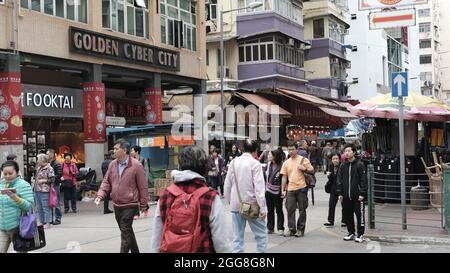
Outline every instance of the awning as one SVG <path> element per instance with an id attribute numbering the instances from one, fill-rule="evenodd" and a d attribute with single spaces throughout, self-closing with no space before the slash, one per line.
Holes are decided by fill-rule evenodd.
<path id="1" fill-rule="evenodd" d="M 347 102 L 332 101 L 341 107 L 346 108 L 348 110 L 350 110 L 353 106 L 353 105 Z"/>
<path id="2" fill-rule="evenodd" d="M 356 119 L 357 117 L 348 112 L 334 109 L 329 108 L 325 107 L 319 107 L 322 111 L 331 116 L 348 119 Z"/>
<path id="3" fill-rule="evenodd" d="M 309 102 L 314 104 L 328 106 L 334 107 L 338 106 L 335 103 L 327 101 L 316 96 L 304 93 L 298 92 L 282 89 L 275 90 L 279 93 L 293 97 L 296 99 L 298 99 Z"/>
<path id="4" fill-rule="evenodd" d="M 178 105 L 184 105 L 188 107 L 193 111 L 194 111 L 193 102 L 193 95 L 191 94 L 186 94 L 182 95 L 174 95 L 170 101 L 169 104 L 170 107 L 174 107 Z M 207 100 L 208 105 L 213 105 L 220 106 L 221 95 L 219 91 L 218 93 L 207 93 Z M 224 105 L 228 104 L 232 96 L 232 92 L 224 92 Z"/>
<path id="5" fill-rule="evenodd" d="M 292 114 L 271 101 L 265 98 L 255 94 L 243 93 L 238 92 L 237 91 L 236 96 L 241 98 L 253 104 L 262 110 L 272 115 L 277 115 L 281 116 L 288 117 L 292 116 Z M 265 107 L 260 107 L 262 106 L 267 106 Z"/>

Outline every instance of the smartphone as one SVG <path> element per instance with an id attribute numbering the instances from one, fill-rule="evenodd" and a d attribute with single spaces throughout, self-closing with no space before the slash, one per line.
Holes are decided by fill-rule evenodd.
<path id="1" fill-rule="evenodd" d="M 1 190 L 1 194 L 6 194 L 7 191 L 11 192 L 16 193 L 16 189 L 14 188 L 6 188 Z"/>

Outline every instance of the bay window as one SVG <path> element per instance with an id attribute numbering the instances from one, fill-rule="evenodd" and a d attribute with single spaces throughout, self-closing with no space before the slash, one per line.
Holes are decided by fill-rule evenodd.
<path id="1" fill-rule="evenodd" d="M 49 15 L 76 21 L 78 22 L 87 23 L 87 0 L 21 0 L 20 3 L 21 8 L 28 9 L 39 12 Z"/>
<path id="2" fill-rule="evenodd" d="M 330 19 L 328 19 L 329 21 L 329 38 L 342 44 L 344 44 L 344 42 L 345 36 L 347 32 L 345 26 L 334 21 Z"/>
<path id="3" fill-rule="evenodd" d="M 302 68 L 304 67 L 304 53 L 300 46 L 300 42 L 284 37 L 275 37 L 271 36 L 262 38 L 240 42 L 239 47 L 239 63 L 276 60 Z"/>
<path id="4" fill-rule="evenodd" d="M 149 36 L 149 18 L 148 1 L 144 0 L 102 0 L 102 23 L 103 27 L 109 29 L 134 36 L 148 38 Z"/>
<path id="5" fill-rule="evenodd" d="M 189 50 L 196 51 L 196 1 L 186 0 L 160 0 L 161 22 L 161 42 L 167 44 L 180 48 L 185 48 Z"/>

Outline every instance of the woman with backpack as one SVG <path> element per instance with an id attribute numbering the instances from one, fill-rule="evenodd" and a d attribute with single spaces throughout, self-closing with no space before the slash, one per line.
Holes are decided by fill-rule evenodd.
<path id="1" fill-rule="evenodd" d="M 328 167 L 327 177 L 328 175 L 328 181 L 325 186 L 325 191 L 330 194 L 329 203 L 328 222 L 323 225 L 329 227 L 334 226 L 335 215 L 335 211 L 338 200 L 337 189 L 337 177 L 338 171 L 340 167 L 340 155 L 337 153 L 332 153 L 330 157 L 332 163 Z M 341 226 L 344 227 L 347 226 L 342 222 Z"/>
<path id="2" fill-rule="evenodd" d="M 230 253 L 231 251 L 227 238 L 227 226 L 224 213 L 224 208 L 217 192 L 209 188 L 204 177 L 207 172 L 207 164 L 208 158 L 205 152 L 200 148 L 194 146 L 183 149 L 179 156 L 180 167 L 180 171 L 173 171 L 172 176 L 174 183 L 165 190 L 160 196 L 155 212 L 155 217 L 153 225 L 152 252 L 189 253 Z M 189 194 L 190 195 L 189 202 L 185 201 Z"/>
<path id="3" fill-rule="evenodd" d="M 282 204 L 283 206 L 283 200 L 281 197 L 281 180 L 282 176 L 280 173 L 282 165 L 283 156 L 279 150 L 274 150 L 270 152 L 269 157 L 271 160 L 268 166 L 268 171 L 266 187 L 266 193 L 265 193 L 268 210 L 268 217 L 267 224 L 268 234 L 274 234 L 275 218 L 275 210 L 277 215 L 277 229 L 279 235 L 284 235 L 284 214 Z"/>
<path id="4" fill-rule="evenodd" d="M 32 189 L 30 184 L 21 178 L 18 177 L 19 169 L 18 163 L 14 161 L 7 161 L 2 164 L 1 169 L 4 178 L 0 182 L 0 211 L 3 213 L 0 213 L 0 253 L 6 253 L 12 241 L 14 235 L 18 230 L 20 222 L 20 216 L 22 212 L 26 212 L 33 206 L 34 200 Z"/>
<path id="5" fill-rule="evenodd" d="M 72 162 L 72 158 L 73 158 L 71 153 L 64 153 L 64 162 L 62 168 L 63 168 L 61 180 L 61 184 L 63 188 L 64 196 L 64 212 L 67 213 L 69 212 L 69 200 L 71 207 L 73 213 L 77 213 L 76 200 L 77 202 L 77 191 L 76 187 L 77 183 L 77 179 L 76 178 L 78 173 L 78 169 L 75 163 Z"/>

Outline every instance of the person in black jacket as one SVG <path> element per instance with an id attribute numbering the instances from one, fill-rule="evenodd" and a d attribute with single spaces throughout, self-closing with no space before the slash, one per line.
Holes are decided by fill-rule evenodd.
<path id="1" fill-rule="evenodd" d="M 53 225 L 57 225 L 61 224 L 61 221 L 62 215 L 60 198 L 61 196 L 60 191 L 62 171 L 62 166 L 56 159 L 56 153 L 54 149 L 48 149 L 46 153 L 49 159 L 50 163 L 50 165 L 53 169 L 55 174 L 55 178 L 54 187 L 56 194 L 58 203 L 56 208 L 51 210 L 52 212 L 52 223 Z"/>
<path id="2" fill-rule="evenodd" d="M 275 210 L 277 215 L 277 229 L 280 236 L 284 235 L 284 223 L 283 200 L 281 197 L 281 189 L 282 175 L 280 174 L 283 161 L 282 153 L 277 149 L 269 153 L 269 158 L 272 158 L 270 163 L 268 166 L 268 171 L 265 196 L 268 209 L 268 217 L 267 224 L 268 234 L 274 234 L 275 218 Z"/>
<path id="3" fill-rule="evenodd" d="M 337 153 L 332 153 L 330 156 L 331 164 L 327 168 L 328 171 L 326 173 L 328 177 L 328 181 L 325 186 L 325 191 L 330 194 L 329 203 L 328 222 L 323 225 L 329 227 L 334 226 L 335 216 L 335 211 L 338 200 L 337 189 L 337 177 L 340 165 L 340 155 Z M 344 219 L 342 219 L 341 227 L 345 227 Z"/>
<path id="4" fill-rule="evenodd" d="M 111 162 L 112 162 L 114 158 L 114 153 L 111 149 L 105 157 L 105 160 L 103 161 L 101 166 L 103 177 L 105 177 L 105 175 L 108 169 Z M 113 211 L 109 209 L 109 206 L 110 196 L 107 196 L 104 200 L 104 214 L 114 213 L 113 212 Z"/>
<path id="5" fill-rule="evenodd" d="M 344 215 L 343 214 L 344 221 L 347 225 L 348 235 L 344 237 L 345 241 L 355 240 L 355 242 L 363 242 L 364 240 L 365 223 L 364 200 L 366 198 L 367 190 L 367 180 L 365 167 L 363 163 L 355 157 L 357 150 L 355 145 L 351 144 L 347 144 L 344 149 L 347 160 L 346 162 L 342 164 L 339 170 L 337 180 L 337 193 L 341 202 L 342 202 Z M 355 227 L 353 214 L 355 214 L 357 218 L 357 235 L 355 239 Z"/>

